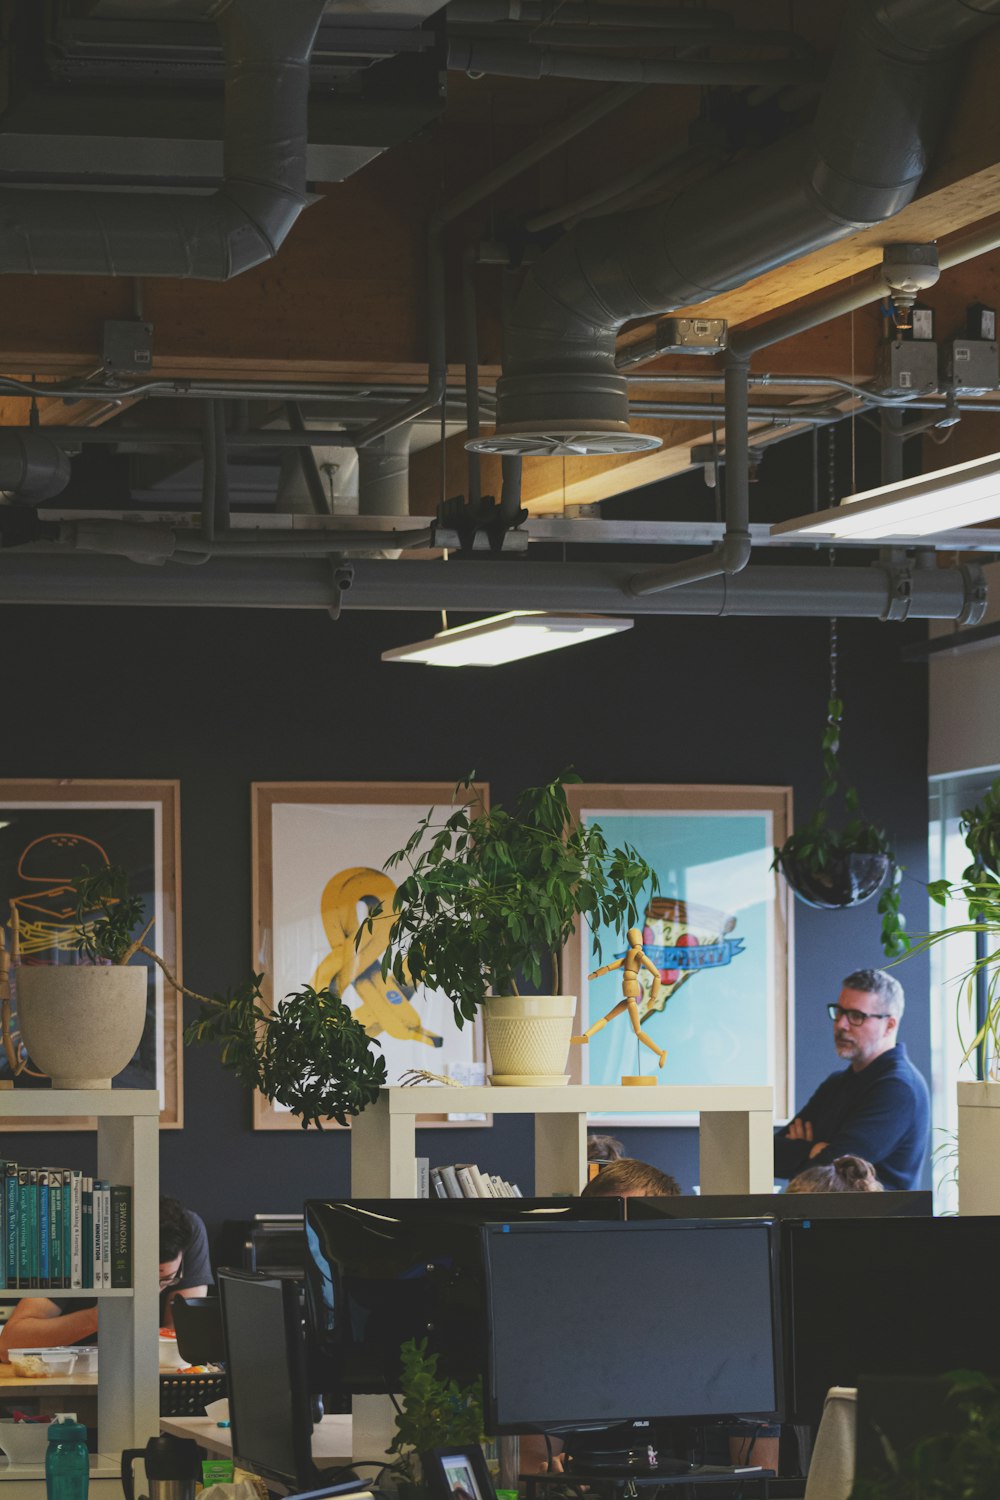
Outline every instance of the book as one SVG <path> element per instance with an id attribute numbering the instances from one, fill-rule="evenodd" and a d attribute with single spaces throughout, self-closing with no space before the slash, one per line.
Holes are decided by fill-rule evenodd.
<path id="1" fill-rule="evenodd" d="M 31 1285 L 30 1274 L 31 1261 L 29 1187 L 29 1172 L 27 1168 L 18 1168 L 17 1244 L 17 1286 L 26 1290 Z"/>
<path id="2" fill-rule="evenodd" d="M 83 1175 L 81 1191 L 82 1208 L 81 1217 L 81 1285 L 85 1288 L 94 1288 L 94 1265 L 93 1178 Z"/>
<path id="3" fill-rule="evenodd" d="M 456 1176 L 464 1197 L 471 1199 L 480 1197 L 474 1174 L 474 1168 L 469 1164 L 460 1164 L 455 1167 Z"/>
<path id="4" fill-rule="evenodd" d="M 127 1185 L 113 1185 L 110 1190 L 110 1286 L 114 1288 L 132 1287 L 132 1188 Z"/>
<path id="5" fill-rule="evenodd" d="M 36 1244 L 38 1265 L 37 1286 L 42 1289 L 47 1289 L 51 1286 L 50 1265 L 50 1194 L 48 1169 L 38 1169 L 37 1177 L 38 1211 Z"/>
<path id="6" fill-rule="evenodd" d="M 5 1166 L 4 1188 L 5 1208 L 5 1234 L 6 1282 L 8 1289 L 18 1286 L 18 1222 L 19 1188 L 18 1165 L 14 1162 L 8 1161 Z"/>
<path id="7" fill-rule="evenodd" d="M 111 1246 L 110 1242 L 111 1222 L 111 1211 L 110 1207 L 111 1185 L 107 1181 L 103 1181 L 101 1187 L 101 1227 L 102 1265 L 101 1284 L 106 1290 L 111 1288 Z"/>
<path id="8" fill-rule="evenodd" d="M 62 1263 L 62 1235 L 63 1169 L 49 1169 L 49 1223 L 50 1227 L 49 1242 L 49 1256 L 50 1286 L 54 1288 L 65 1286 Z"/>
<path id="9" fill-rule="evenodd" d="M 83 1287 L 83 1207 L 82 1192 L 83 1182 L 82 1173 L 74 1168 L 71 1173 L 71 1288 Z"/>
<path id="10" fill-rule="evenodd" d="M 449 1195 L 446 1187 L 442 1179 L 440 1168 L 435 1167 L 430 1170 L 430 1183 L 436 1197 L 441 1198 L 447 1198 Z"/>
<path id="11" fill-rule="evenodd" d="M 416 1181 L 417 1197 L 427 1199 L 430 1195 L 429 1170 L 429 1159 L 425 1157 L 415 1157 L 416 1171 Z"/>
<path id="12" fill-rule="evenodd" d="M 38 1229 L 39 1199 L 38 1168 L 30 1168 L 27 1173 L 28 1183 L 28 1194 L 27 1198 L 28 1212 L 27 1239 L 28 1273 L 27 1285 L 31 1288 L 37 1288 L 39 1281 Z"/>
<path id="13" fill-rule="evenodd" d="M 446 1189 L 446 1195 L 451 1198 L 462 1198 L 464 1194 L 458 1181 L 454 1164 L 439 1168 L 441 1177 Z"/>

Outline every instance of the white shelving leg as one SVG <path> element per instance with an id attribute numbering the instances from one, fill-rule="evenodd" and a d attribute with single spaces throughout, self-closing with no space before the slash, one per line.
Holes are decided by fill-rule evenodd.
<path id="1" fill-rule="evenodd" d="M 705 1112 L 700 1115 L 699 1147 L 700 1151 L 700 1189 L 703 1194 L 769 1193 L 773 1191 L 773 1120 L 770 1111 Z"/>
<path id="2" fill-rule="evenodd" d="M 417 1197 L 415 1116 L 410 1114 L 394 1114 L 390 1113 L 388 1093 L 384 1093 L 351 1123 L 351 1198 L 413 1198 Z"/>
<path id="3" fill-rule="evenodd" d="M 962 1088 L 960 1084 L 958 1114 L 958 1163 L 959 1213 L 963 1215 L 1000 1215 L 1000 1107 L 962 1103 Z M 970 1086 L 969 1093 L 976 1098 Z M 1000 1095 L 1000 1086 L 995 1090 Z M 978 1086 L 981 1092 L 985 1086 Z"/>
<path id="4" fill-rule="evenodd" d="M 143 1445 L 159 1431 L 158 1337 L 158 1120 L 155 1116 L 105 1117 L 98 1124 L 98 1175 L 109 1182 L 133 1185 L 133 1297 L 102 1300 L 99 1317 L 98 1433 L 100 1451 L 108 1454 Z"/>
<path id="5" fill-rule="evenodd" d="M 586 1164 L 586 1113 L 539 1113 L 535 1115 L 535 1195 L 541 1197 L 562 1194 L 579 1195 L 585 1182 Z"/>

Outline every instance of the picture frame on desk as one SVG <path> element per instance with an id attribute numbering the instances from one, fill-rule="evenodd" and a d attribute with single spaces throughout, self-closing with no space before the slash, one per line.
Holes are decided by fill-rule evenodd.
<path id="1" fill-rule="evenodd" d="M 699 1085 L 772 1085 L 776 1117 L 789 1115 L 794 1105 L 793 1046 L 792 900 L 785 882 L 770 869 L 774 851 L 792 827 L 792 792 L 788 787 L 669 784 L 613 785 L 582 784 L 566 788 L 571 809 L 580 819 L 600 822 L 611 845 L 630 842 L 658 873 L 660 890 L 641 915 L 645 950 L 660 972 L 661 988 L 653 1002 L 651 975 L 641 975 L 640 1020 L 653 1041 L 668 1052 L 662 1071 L 655 1053 L 637 1042 L 625 1014 L 618 1017 L 584 1044 L 571 1048 L 571 1082 L 617 1085 L 623 1075 L 647 1075 L 663 1083 Z M 621 998 L 620 970 L 588 981 L 587 975 L 625 953 L 622 931 L 578 932 L 563 957 L 568 991 L 579 995 L 578 1035 L 606 1015 Z M 685 1115 L 630 1116 L 631 1124 L 688 1125 L 695 1122 Z"/>
<path id="2" fill-rule="evenodd" d="M 496 1492 L 486 1462 L 482 1447 L 477 1444 L 468 1446 L 438 1447 L 427 1450 L 420 1455 L 423 1478 L 431 1500 L 495 1500 Z"/>
<path id="3" fill-rule="evenodd" d="M 306 983 L 320 989 L 331 983 L 384 1050 L 390 1086 L 412 1068 L 443 1075 L 485 1066 L 485 1045 L 481 1020 L 457 1027 L 449 998 L 423 986 L 401 989 L 392 978 L 381 979 L 381 962 L 386 925 L 367 948 L 354 946 L 357 932 L 380 901 L 389 910 L 399 877 L 382 869 L 388 857 L 403 846 L 429 808 L 443 820 L 454 810 L 454 784 L 439 782 L 260 782 L 252 784 L 253 902 L 253 972 L 263 972 L 262 997 L 269 1008 Z M 254 1098 L 254 1129 L 299 1130 L 301 1121 L 292 1113 L 257 1093 Z M 455 1119 L 441 1113 L 417 1117 L 419 1126 L 488 1125 L 491 1116 Z M 472 790 L 488 803 L 488 787 L 481 783 Z M 454 1090 L 456 1112 L 461 1111 L 461 1092 Z"/>
<path id="4" fill-rule="evenodd" d="M 10 923 L 13 909 L 18 913 L 21 962 L 76 962 L 74 881 L 85 867 L 95 871 L 102 863 L 122 866 L 129 876 L 130 890 L 142 898 L 147 918 L 155 918 L 149 940 L 172 973 L 181 980 L 179 781 L 65 779 L 0 779 L 0 923 L 4 924 L 8 952 L 11 946 Z M 183 1124 L 182 1050 L 183 1015 L 179 995 L 152 961 L 139 956 L 133 961 L 147 966 L 147 1020 L 134 1061 L 114 1081 L 115 1088 L 158 1088 L 160 1096 L 160 1126 L 179 1129 Z M 42 1119 L 4 1119 L 4 1130 L 79 1130 L 93 1128 L 89 1121 L 52 1115 Z M 16 1091 L 44 1085 L 43 1078 L 22 1073 L 12 1080 Z M 0 1048 L 0 1079 L 11 1081 L 11 1067 Z M 16 1030 L 16 974 L 14 970 L 14 1022 Z"/>

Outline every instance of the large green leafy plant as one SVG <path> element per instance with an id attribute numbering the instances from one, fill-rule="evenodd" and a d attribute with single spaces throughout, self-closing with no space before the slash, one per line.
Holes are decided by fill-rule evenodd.
<path id="1" fill-rule="evenodd" d="M 836 622 L 831 620 L 831 686 L 821 743 L 823 776 L 820 801 L 810 818 L 799 826 L 774 853 L 772 868 L 782 872 L 794 890 L 804 874 L 822 885 L 825 879 L 832 880 L 853 854 L 884 856 L 888 862 L 888 875 L 878 897 L 882 944 L 886 957 L 897 958 L 909 950 L 905 919 L 899 907 L 902 872 L 885 829 L 864 818 L 856 788 L 848 782 L 840 757 L 844 705 L 836 689 Z"/>
<path id="2" fill-rule="evenodd" d="M 198 1015 L 184 1030 L 185 1043 L 206 1042 L 220 1044 L 222 1061 L 248 1089 L 255 1089 L 300 1116 L 303 1129 L 331 1118 L 343 1125 L 374 1101 L 386 1079 L 386 1063 L 349 1007 L 329 987 L 319 990 L 305 984 L 272 1009 L 265 1004 L 260 987 L 263 976 L 253 974 L 242 985 L 221 995 L 204 996 L 183 986 L 155 950 L 145 943 L 153 921 L 139 931 L 144 915 L 143 901 L 130 892 L 127 872 L 119 866 L 107 866 L 93 872 L 85 869 L 74 883 L 77 946 L 91 961 L 125 965 L 139 952 L 156 964 L 176 990 L 200 1003 Z M 12 1039 L 4 1011 L 4 1042 L 9 1058 L 21 1052 Z"/>
<path id="3" fill-rule="evenodd" d="M 401 1346 L 401 1406 L 396 1418 L 396 1432 L 388 1452 L 400 1455 L 395 1470 L 406 1485 L 414 1487 L 420 1484 L 419 1456 L 432 1448 L 472 1446 L 483 1439 L 483 1411 L 481 1381 L 462 1387 L 454 1379 L 440 1377 L 437 1372 L 438 1355 L 427 1352 L 427 1339 L 410 1340 Z"/>
<path id="4" fill-rule="evenodd" d="M 887 1449 L 885 1474 L 856 1481 L 849 1500 L 983 1500 L 1000 1495 L 1000 1390 L 995 1382 L 984 1374 L 963 1370 L 950 1373 L 946 1399 L 953 1412 L 950 1432 L 925 1436 L 910 1453 L 896 1454 Z"/>
<path id="5" fill-rule="evenodd" d="M 600 923 L 623 930 L 636 924 L 643 889 L 656 890 L 656 874 L 631 844 L 611 849 L 599 823 L 580 823 L 569 810 L 565 787 L 581 780 L 569 770 L 544 785 L 523 790 L 512 810 L 485 806 L 470 778 L 458 784 L 454 799 L 462 804 L 440 825 L 427 813 L 403 848 L 389 858 L 385 867 L 407 869 L 393 899 L 393 921 L 382 969 L 401 983 L 423 984 L 443 990 L 452 1000 L 458 1026 L 471 1019 L 489 994 L 517 994 L 520 978 L 536 987 L 551 977 L 557 992 L 561 985 L 561 952 L 583 916 L 595 931 Z"/>

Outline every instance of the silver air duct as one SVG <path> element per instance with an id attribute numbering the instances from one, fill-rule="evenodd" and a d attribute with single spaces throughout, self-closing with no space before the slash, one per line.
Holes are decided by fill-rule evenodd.
<path id="1" fill-rule="evenodd" d="M 409 422 L 403 426 L 390 431 L 369 444 L 358 447 L 357 455 L 359 467 L 358 514 L 372 516 L 409 515 L 409 458 L 413 424 Z"/>
<path id="2" fill-rule="evenodd" d="M 0 490 L 15 501 L 36 505 L 57 495 L 64 490 L 71 476 L 71 465 L 67 453 L 39 428 L 0 428 Z"/>
<path id="3" fill-rule="evenodd" d="M 816 120 L 810 128 L 687 189 L 667 204 L 582 222 L 531 265 L 505 319 L 504 374 L 499 382 L 496 436 L 470 442 L 469 448 L 506 453 L 602 453 L 631 451 L 658 443 L 629 431 L 626 378 L 615 368 L 615 334 L 624 323 L 706 300 L 771 269 L 898 213 L 914 196 L 941 130 L 958 75 L 962 45 L 992 26 L 1000 15 L 1000 0 L 979 0 L 978 6 L 958 0 L 856 0 L 848 14 Z"/>
<path id="4" fill-rule="evenodd" d="M 306 183 L 307 110 L 310 54 L 325 7 L 324 0 L 226 0 L 218 15 L 225 57 L 224 183 L 208 196 L 134 191 L 123 193 L 5 188 L 0 191 L 0 273 L 58 274 L 190 278 L 224 281 L 274 257 L 307 202 Z"/>

